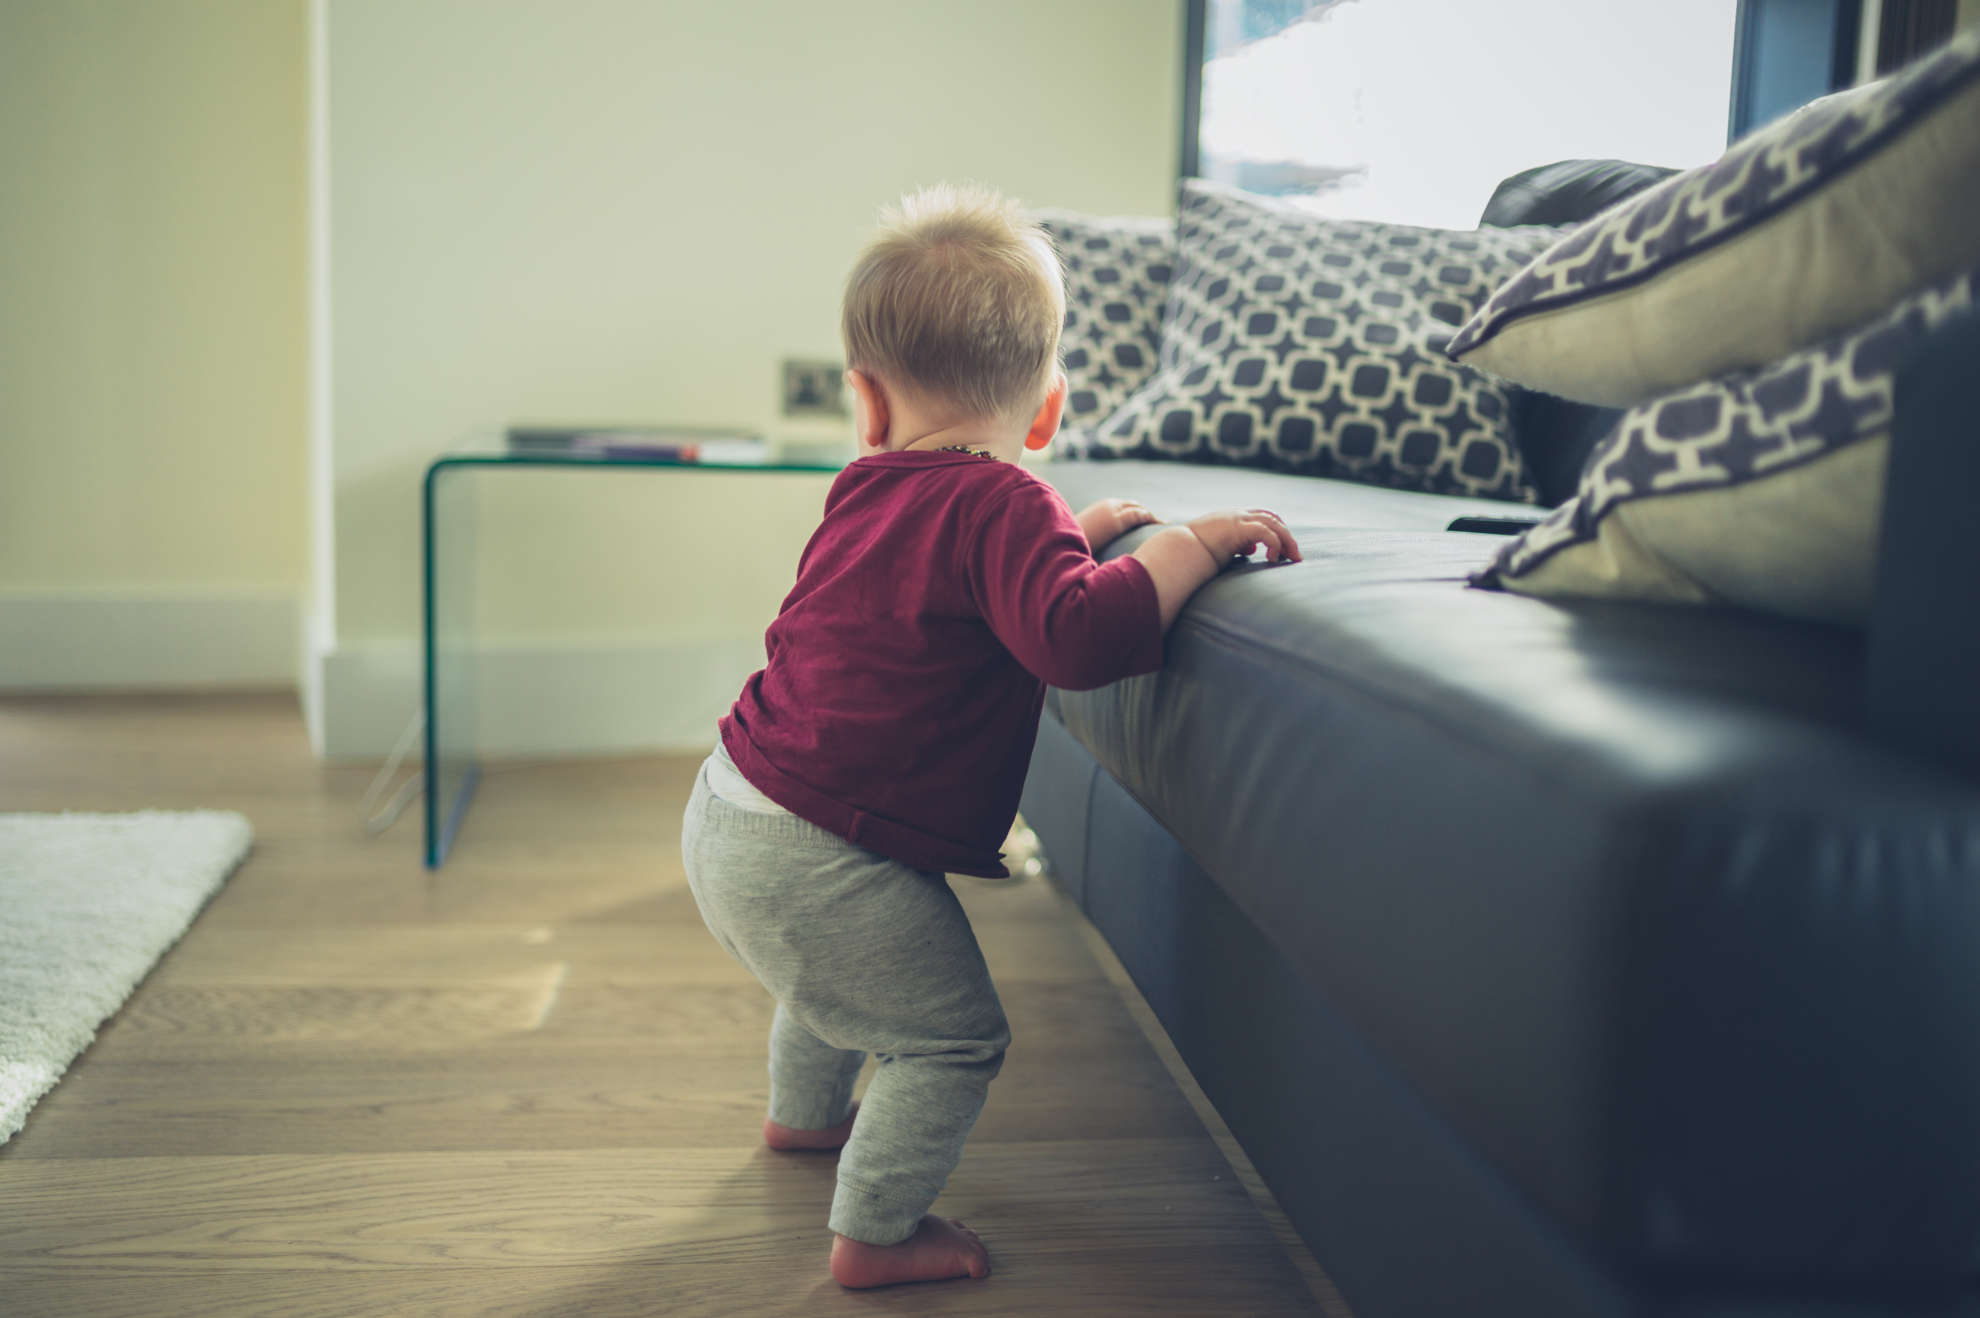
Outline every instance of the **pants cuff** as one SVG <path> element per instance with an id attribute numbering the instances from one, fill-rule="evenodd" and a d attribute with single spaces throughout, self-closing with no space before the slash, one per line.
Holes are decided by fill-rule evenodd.
<path id="1" fill-rule="evenodd" d="M 767 1114 L 770 1120 L 794 1130 L 825 1130 L 842 1123 L 851 1112 L 853 1084 L 849 1081 L 823 1093 L 816 1090 L 788 1090 L 772 1083 Z"/>
<path id="2" fill-rule="evenodd" d="M 866 1244 L 885 1246 L 901 1243 L 912 1235 L 931 1204 L 923 1203 L 909 1205 L 862 1188 L 841 1177 L 837 1184 L 828 1225 L 835 1233 Z"/>

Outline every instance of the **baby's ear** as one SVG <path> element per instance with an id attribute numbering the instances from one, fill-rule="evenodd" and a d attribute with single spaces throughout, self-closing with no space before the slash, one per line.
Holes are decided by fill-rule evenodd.
<path id="1" fill-rule="evenodd" d="M 1059 429 L 1068 391 L 1068 382 L 1063 372 L 1056 372 L 1052 386 L 1031 425 L 1024 441 L 1026 449 L 1040 452 L 1049 445 Z"/>
<path id="2" fill-rule="evenodd" d="M 886 450 L 890 424 L 890 410 L 885 392 L 875 377 L 858 369 L 847 369 L 845 379 L 852 393 L 854 422 L 856 439 L 862 450 L 882 451 Z"/>

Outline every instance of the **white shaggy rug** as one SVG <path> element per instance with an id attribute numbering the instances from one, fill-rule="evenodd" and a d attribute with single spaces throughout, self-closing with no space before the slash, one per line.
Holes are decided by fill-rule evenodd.
<path id="1" fill-rule="evenodd" d="M 20 1130 L 29 1111 L 83 1049 L 246 855 L 253 837 L 247 820 L 235 813 L 206 811 L 117 814 L 0 814 L 0 1144 Z"/>

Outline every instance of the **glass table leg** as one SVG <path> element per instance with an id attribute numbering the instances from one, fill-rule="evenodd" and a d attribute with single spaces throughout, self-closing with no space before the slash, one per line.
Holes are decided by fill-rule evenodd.
<path id="1" fill-rule="evenodd" d="M 438 460 L 428 468 L 423 488 L 423 629 L 425 729 L 425 810 L 426 866 L 437 869 L 443 864 L 457 836 L 479 777 L 475 719 L 474 635 L 476 538 L 478 518 L 477 483 L 471 465 Z"/>

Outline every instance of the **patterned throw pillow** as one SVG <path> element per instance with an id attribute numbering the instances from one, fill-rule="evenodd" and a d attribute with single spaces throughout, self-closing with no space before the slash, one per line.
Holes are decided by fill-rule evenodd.
<path id="1" fill-rule="evenodd" d="M 1557 236 L 1557 230 L 1524 228 L 1457 232 L 1317 217 L 1291 205 L 1199 180 L 1186 180 L 1182 192 L 1177 269 L 1164 319 L 1160 371 L 1102 425 L 1085 455 L 1094 458 L 1165 458 L 1253 466 L 1424 491 L 1528 501 L 1536 497 L 1511 439 L 1508 389 L 1482 373 L 1446 360 L 1441 351 L 1449 335 L 1496 286 Z"/>
<path id="2" fill-rule="evenodd" d="M 1876 314 L 1899 298 L 1980 262 L 1980 30 L 1973 30 L 1886 81 L 1826 97 L 1737 143 L 1719 161 L 1671 178 L 1587 222 L 1497 291 L 1450 343 L 1451 356 L 1533 387 L 1588 402 L 1622 407 L 1713 375 L 1758 366 Z"/>
<path id="3" fill-rule="evenodd" d="M 1068 446 L 1080 443 L 1076 433 L 1095 426 L 1113 411 L 1156 370 L 1161 320 L 1173 268 L 1176 222 L 1164 217 L 1098 217 L 1063 211 L 1034 212 L 1060 253 L 1065 274 L 1067 311 L 1062 337 L 1062 364 L 1069 386 L 1064 418 Z"/>
<path id="4" fill-rule="evenodd" d="M 1473 583 L 1541 596 L 1610 597 L 1678 603 L 1729 603 L 1830 622 L 1861 623 L 1868 610 L 1879 531 L 1895 372 L 1910 348 L 1944 320 L 1974 303 L 1980 270 L 1912 296 L 1880 318 L 1753 373 L 1700 384 L 1632 408 L 1591 456 L 1576 496 L 1504 548 Z"/>

